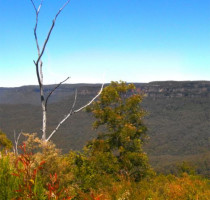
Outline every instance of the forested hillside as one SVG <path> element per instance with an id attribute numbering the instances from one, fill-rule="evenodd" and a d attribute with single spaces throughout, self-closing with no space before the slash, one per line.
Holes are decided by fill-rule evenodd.
<path id="1" fill-rule="evenodd" d="M 146 84 L 135 84 L 139 92 L 143 92 L 145 96 L 143 103 L 144 110 L 147 110 L 148 114 L 144 121 L 148 129 L 148 134 L 150 138 L 144 147 L 152 164 L 158 171 L 167 172 L 173 171 L 176 164 L 185 161 L 189 161 L 198 168 L 198 172 L 209 176 L 210 164 L 210 140 L 209 136 L 210 124 L 210 82 L 153 82 Z M 36 132 L 40 133 L 41 121 L 41 111 L 39 103 L 39 91 L 37 86 L 26 86 L 17 88 L 0 88 L 0 129 L 7 134 L 12 141 L 14 129 L 17 132 L 21 131 L 28 132 Z M 67 153 L 70 149 L 79 150 L 91 139 L 95 137 L 97 133 L 92 129 L 91 125 L 93 121 L 93 117 L 84 111 L 75 115 L 67 121 L 61 129 L 54 135 L 53 140 L 64 153 Z M 99 89 L 101 85 L 87 84 L 77 84 L 73 85 L 62 85 L 53 95 L 49 107 L 49 126 L 51 131 L 70 108 L 73 101 L 75 88 L 79 91 L 77 106 L 83 105 L 95 95 Z M 46 86 L 46 91 L 54 86 Z"/>

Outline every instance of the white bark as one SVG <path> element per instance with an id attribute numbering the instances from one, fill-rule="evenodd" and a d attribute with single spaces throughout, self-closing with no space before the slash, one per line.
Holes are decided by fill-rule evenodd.
<path id="1" fill-rule="evenodd" d="M 47 44 L 50 37 L 52 31 L 54 27 L 56 20 L 58 16 L 61 12 L 67 5 L 70 1 L 71 0 L 66 1 L 66 3 L 60 8 L 55 17 L 53 21 L 50 29 L 48 33 L 43 46 L 40 51 L 40 48 L 37 35 L 37 30 L 39 13 L 42 6 L 43 0 L 41 0 L 39 7 L 37 9 L 33 0 L 31 0 L 33 6 L 36 14 L 36 21 L 34 29 L 34 35 L 37 49 L 38 55 L 38 57 L 36 61 L 34 61 L 34 62 L 36 69 L 36 73 L 39 85 L 40 90 L 40 94 L 42 111 L 42 140 L 45 141 L 46 141 L 47 122 L 47 104 L 48 100 L 51 95 L 57 88 L 57 87 L 51 91 L 46 100 L 45 99 L 43 85 L 43 73 L 42 69 L 43 65 L 42 58 L 43 55 Z M 59 87 L 64 81 L 57 86 Z M 68 78 L 65 80 L 66 81 Z"/>
<path id="2" fill-rule="evenodd" d="M 14 130 L 14 138 L 15 146 L 13 147 L 14 151 L 15 154 L 18 155 L 18 145 L 21 134 L 22 136 L 22 131 L 19 133 L 17 137 L 16 138 L 16 133 Z"/>
<path id="3" fill-rule="evenodd" d="M 38 41 L 37 32 L 37 30 L 39 13 L 43 3 L 43 0 L 41 0 L 40 4 L 37 9 L 35 5 L 34 0 L 31 0 L 33 6 L 36 14 L 36 21 L 34 29 L 34 35 L 37 49 L 38 57 L 36 61 L 34 61 L 34 62 L 36 69 L 36 73 L 39 85 L 40 90 L 40 94 L 42 111 L 42 140 L 45 142 L 49 141 L 51 137 L 55 134 L 62 124 L 72 115 L 82 110 L 91 104 L 101 93 L 103 89 L 104 84 L 102 84 L 102 86 L 98 94 L 89 102 L 87 104 L 76 110 L 74 110 L 74 107 L 76 103 L 77 96 L 77 92 L 76 90 L 75 97 L 71 110 L 69 112 L 59 123 L 49 136 L 48 139 L 46 134 L 47 132 L 47 104 L 50 97 L 57 88 L 63 83 L 67 80 L 69 79 L 69 77 L 65 79 L 65 80 L 61 82 L 54 88 L 51 91 L 47 96 L 45 100 L 43 78 L 43 73 L 42 68 L 43 66 L 42 57 L 44 53 L 46 46 L 48 42 L 53 29 L 57 18 L 62 11 L 68 4 L 71 0 L 67 0 L 65 4 L 60 8 L 52 22 L 52 24 L 47 35 L 42 48 L 41 49 Z"/>
<path id="4" fill-rule="evenodd" d="M 104 84 L 102 84 L 100 91 L 98 93 L 93 99 L 83 106 L 76 110 L 74 110 L 75 104 L 76 104 L 77 96 L 77 92 L 76 90 L 74 102 L 70 111 L 59 123 L 56 128 L 55 128 L 47 139 L 46 141 L 49 141 L 51 137 L 55 134 L 60 127 L 69 117 L 78 112 L 82 110 L 91 104 L 96 98 L 100 96 L 100 95 L 103 90 Z"/>

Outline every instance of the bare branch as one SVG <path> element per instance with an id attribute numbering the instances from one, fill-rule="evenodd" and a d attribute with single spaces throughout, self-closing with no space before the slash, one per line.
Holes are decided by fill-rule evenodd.
<path id="1" fill-rule="evenodd" d="M 46 141 L 49 141 L 51 137 L 55 134 L 62 124 L 71 116 L 76 103 L 77 97 L 77 90 L 76 88 L 75 94 L 74 103 L 73 101 L 72 107 L 70 111 L 60 122 L 50 135 L 47 139 Z"/>
<path id="2" fill-rule="evenodd" d="M 37 10 L 33 0 L 31 0 L 33 6 L 36 13 L 37 13 Z"/>
<path id="3" fill-rule="evenodd" d="M 54 87 L 48 95 L 46 99 L 45 104 L 46 110 L 47 108 L 47 106 L 48 100 L 53 93 L 58 87 L 69 79 L 69 77 L 67 77 L 64 81 L 60 82 L 56 87 Z"/>
<path id="4" fill-rule="evenodd" d="M 41 52 L 38 58 L 36 63 L 40 63 L 39 62 L 44 52 L 49 39 L 52 31 L 54 27 L 56 20 L 58 16 L 61 12 L 67 5 L 70 1 L 71 0 L 67 0 L 69 1 L 65 1 L 67 2 L 60 8 L 55 17 L 53 21 L 50 29 L 48 33 L 47 37 L 45 41 Z"/>
<path id="5" fill-rule="evenodd" d="M 31 0 L 31 2 L 34 8 L 36 15 L 36 20 L 34 30 L 34 35 L 37 49 L 38 55 L 36 62 L 34 62 L 36 69 L 36 73 L 39 85 L 40 91 L 41 102 L 42 110 L 42 133 L 42 139 L 45 140 L 46 140 L 46 136 L 47 120 L 47 112 L 46 110 L 47 102 L 52 93 L 48 95 L 47 101 L 45 101 L 44 91 L 43 86 L 43 73 L 42 69 L 43 65 L 42 58 L 44 52 L 49 39 L 52 31 L 54 27 L 57 17 L 70 1 L 71 0 L 67 0 L 65 4 L 61 7 L 55 16 L 50 29 L 45 40 L 44 44 L 42 48 L 40 48 L 37 35 L 37 30 L 39 13 L 42 6 L 43 0 L 41 0 L 40 4 L 39 5 L 37 9 L 36 6 L 34 2 L 36 0 Z"/>
<path id="6" fill-rule="evenodd" d="M 60 9 L 56 15 L 55 20 L 57 17 L 60 13 L 67 5 L 70 1 L 71 0 L 67 0 L 66 2 Z"/>
<path id="7" fill-rule="evenodd" d="M 41 0 L 41 2 L 37 10 L 37 12 L 38 14 L 40 10 L 43 2 L 43 0 Z"/>
<path id="8" fill-rule="evenodd" d="M 90 102 L 80 108 L 74 111 L 74 113 L 76 113 L 82 110 L 88 106 L 99 96 L 100 96 L 100 95 L 103 90 L 104 84 L 102 84 L 101 88 L 98 94 L 90 101 L 88 101 Z"/>
<path id="9" fill-rule="evenodd" d="M 16 133 L 14 129 L 14 143 L 15 141 L 14 154 L 15 152 L 18 156 L 18 145 L 21 134 L 22 136 L 22 131 L 19 133 L 17 137 L 16 138 Z"/>
<path id="10" fill-rule="evenodd" d="M 36 42 L 38 52 L 38 56 L 40 56 L 40 50 L 38 42 L 37 34 L 36 33 L 38 22 L 38 18 L 39 12 L 41 8 L 43 1 L 43 0 L 41 2 L 38 8 L 38 10 L 36 7 L 33 0 L 31 0 L 33 6 L 36 13 L 36 21 L 34 29 L 34 34 Z"/>
<path id="11" fill-rule="evenodd" d="M 37 36 L 36 29 L 37 31 L 38 19 L 39 11 L 40 11 L 43 1 L 43 0 L 41 2 L 38 8 L 38 10 L 36 7 L 33 0 L 31 0 L 33 6 L 36 14 L 36 21 L 34 29 L 34 35 L 37 48 L 38 54 L 38 58 L 40 55 L 40 49 Z M 43 82 L 42 67 L 42 62 L 40 59 L 40 63 L 41 79 L 40 76 L 39 67 L 38 63 L 34 62 L 34 63 L 36 67 L 36 72 L 38 80 L 38 81 L 40 88 L 41 89 Z"/>
<path id="12" fill-rule="evenodd" d="M 75 99 L 72 107 L 70 111 L 60 122 L 50 135 L 46 141 L 50 141 L 49 140 L 57 131 L 64 122 L 72 115 L 82 110 L 88 106 L 98 97 L 99 97 L 103 90 L 104 84 L 102 84 L 101 88 L 97 95 L 90 101 L 85 105 L 78 109 L 73 111 L 76 101 L 77 97 L 77 92 L 75 95 Z"/>

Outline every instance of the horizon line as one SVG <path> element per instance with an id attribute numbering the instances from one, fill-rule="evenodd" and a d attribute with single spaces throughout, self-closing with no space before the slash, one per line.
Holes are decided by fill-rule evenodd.
<path id="1" fill-rule="evenodd" d="M 155 80 L 157 81 L 142 82 L 144 81 L 140 82 L 131 82 L 123 81 L 127 83 L 140 84 L 147 84 L 155 82 L 210 82 L 210 80 Z M 98 85 L 102 84 L 107 85 L 105 84 L 109 84 L 112 82 L 98 83 L 100 82 L 95 83 L 91 83 L 80 82 L 76 83 L 65 83 L 61 85 L 89 85 L 87 84 L 92 85 Z M 0 88 L 17 88 L 31 86 L 37 86 L 37 87 L 40 85 L 36 84 L 28 84 L 28 85 L 12 86 L 0 86 Z M 58 83 L 54 83 L 52 84 L 44 84 L 44 86 L 48 86 L 60 84 Z"/>

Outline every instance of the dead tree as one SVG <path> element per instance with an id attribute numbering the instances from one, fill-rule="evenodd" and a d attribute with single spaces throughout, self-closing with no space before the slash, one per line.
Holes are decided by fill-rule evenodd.
<path id="1" fill-rule="evenodd" d="M 22 134 L 22 130 L 18 135 L 17 137 L 16 132 L 14 129 L 14 141 L 15 145 L 13 146 L 13 150 L 14 154 L 18 155 L 18 145 L 20 137 L 23 133 Z"/>
<path id="2" fill-rule="evenodd" d="M 72 107 L 65 117 L 60 121 L 54 130 L 50 133 L 48 137 L 47 136 L 47 111 L 48 101 L 51 96 L 56 89 L 63 83 L 69 79 L 69 77 L 68 77 L 63 81 L 58 84 L 46 95 L 44 94 L 43 73 L 43 65 L 42 58 L 45 51 L 46 46 L 49 40 L 51 34 L 56 22 L 56 20 L 59 15 L 65 7 L 69 4 L 70 0 L 67 0 L 63 6 L 59 9 L 52 22 L 52 24 L 47 35 L 43 45 L 41 49 L 40 47 L 37 35 L 37 30 L 39 14 L 41 8 L 43 3 L 43 0 L 42 0 L 37 8 L 33 0 L 31 0 L 31 2 L 35 11 L 36 15 L 36 21 L 34 29 L 34 34 L 36 45 L 38 56 L 35 62 L 35 60 L 34 59 L 34 63 L 36 70 L 36 74 L 38 81 L 40 92 L 41 103 L 42 111 L 42 141 L 47 142 L 57 131 L 64 122 L 72 115 L 82 110 L 92 103 L 101 93 L 103 89 L 103 83 L 100 90 L 96 96 L 89 102 L 87 104 L 76 110 L 74 108 L 77 98 L 77 91 L 75 92 L 75 96 L 74 101 Z"/>

